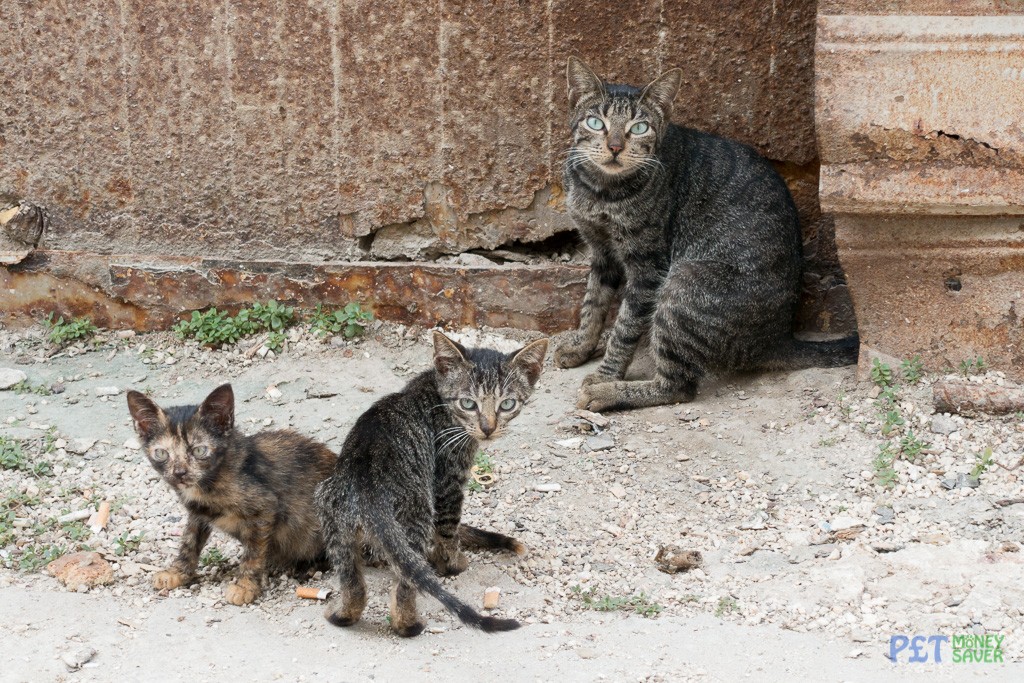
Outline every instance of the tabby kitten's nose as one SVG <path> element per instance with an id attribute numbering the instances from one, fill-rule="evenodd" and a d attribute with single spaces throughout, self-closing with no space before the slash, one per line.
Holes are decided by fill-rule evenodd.
<path id="1" fill-rule="evenodd" d="M 623 148 L 622 144 L 609 143 L 608 146 L 613 155 L 617 155 Z"/>

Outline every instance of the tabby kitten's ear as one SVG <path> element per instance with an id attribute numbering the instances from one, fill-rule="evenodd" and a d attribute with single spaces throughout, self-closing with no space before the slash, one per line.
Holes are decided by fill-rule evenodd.
<path id="1" fill-rule="evenodd" d="M 144 440 L 149 440 L 168 422 L 162 410 L 150 399 L 138 391 L 130 390 L 127 394 L 127 401 L 130 413 L 133 419 L 135 430 Z"/>
<path id="2" fill-rule="evenodd" d="M 234 398 L 231 384 L 225 384 L 216 388 L 204 401 L 199 408 L 198 413 L 203 424 L 213 432 L 222 436 L 227 434 L 234 428 Z"/>
<path id="3" fill-rule="evenodd" d="M 568 97 L 570 108 L 575 108 L 580 100 L 589 95 L 598 95 L 604 93 L 604 86 L 601 80 L 589 67 L 576 57 L 569 57 L 567 65 Z"/>
<path id="4" fill-rule="evenodd" d="M 531 387 L 535 386 L 541 373 L 544 359 L 547 349 L 549 340 L 545 338 L 531 343 L 513 354 L 509 366 L 510 370 L 514 369 L 524 373 Z"/>
<path id="5" fill-rule="evenodd" d="M 661 75 L 649 84 L 644 90 L 641 96 L 641 101 L 654 105 L 663 113 L 665 119 L 669 118 L 671 114 L 673 101 L 677 95 L 682 82 L 682 71 L 678 67 Z"/>
<path id="6" fill-rule="evenodd" d="M 434 366 L 439 374 L 446 375 L 456 368 L 467 368 L 471 365 L 465 356 L 465 348 L 436 330 L 433 335 L 434 355 Z"/>

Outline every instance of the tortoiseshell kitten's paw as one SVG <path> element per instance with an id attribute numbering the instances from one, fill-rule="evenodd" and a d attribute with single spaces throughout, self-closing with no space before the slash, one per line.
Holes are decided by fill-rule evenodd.
<path id="1" fill-rule="evenodd" d="M 553 349 L 553 363 L 559 368 L 573 368 L 585 364 L 594 355 L 594 347 L 585 345 L 579 330 L 572 330 L 555 335 L 552 339 Z"/>
<path id="2" fill-rule="evenodd" d="M 454 542 L 446 544 L 442 542 L 436 542 L 427 559 L 439 576 L 454 576 L 460 574 L 468 568 L 469 562 L 468 558 L 457 546 Z"/>
<path id="3" fill-rule="evenodd" d="M 254 601 L 261 593 L 261 588 L 258 582 L 250 577 L 241 578 L 235 583 L 227 585 L 225 592 L 225 599 L 231 604 L 238 606 L 246 605 Z"/>
<path id="4" fill-rule="evenodd" d="M 193 578 L 174 568 L 173 568 L 156 573 L 153 580 L 153 585 L 156 590 L 170 590 L 179 587 L 188 583 Z"/>

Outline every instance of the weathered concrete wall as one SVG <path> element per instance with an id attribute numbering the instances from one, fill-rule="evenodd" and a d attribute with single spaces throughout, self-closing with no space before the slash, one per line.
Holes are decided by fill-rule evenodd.
<path id="1" fill-rule="evenodd" d="M 852 326 L 828 220 L 818 210 L 813 95 L 815 0 L 652 1 L 595 5 L 577 0 L 382 2 L 375 0 L 280 2 L 224 0 L 220 2 L 3 0 L 0 17 L 6 36 L 0 43 L 0 193 L 44 206 L 49 218 L 40 249 L 138 257 L 176 257 L 315 263 L 358 260 L 429 259 L 445 253 L 539 241 L 572 228 L 563 211 L 558 170 L 567 145 L 564 61 L 577 54 L 609 78 L 639 83 L 674 65 L 687 72 L 675 120 L 748 142 L 779 164 L 800 204 L 810 265 L 805 324 L 838 330 Z"/>
<path id="2" fill-rule="evenodd" d="M 939 371 L 980 355 L 990 365 L 1024 378 L 1024 131 L 1019 123 L 1024 101 L 1024 15 L 1024 2 L 932 2 L 868 3 L 890 8 L 879 15 L 864 15 L 863 3 L 829 1 L 836 14 L 820 16 L 817 39 L 817 126 L 822 154 L 821 197 L 823 209 L 834 213 L 840 254 L 850 282 L 863 344 L 901 358 L 920 354 L 928 366 Z M 939 16 L 960 13 L 974 16 Z"/>

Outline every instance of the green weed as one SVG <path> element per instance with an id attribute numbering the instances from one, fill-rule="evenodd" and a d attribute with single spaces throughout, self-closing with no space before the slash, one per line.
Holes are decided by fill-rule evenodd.
<path id="1" fill-rule="evenodd" d="M 887 443 L 881 445 L 878 454 L 873 461 L 876 483 L 886 488 L 892 488 L 896 483 L 898 478 L 893 465 L 897 456 L 890 445 Z"/>
<path id="2" fill-rule="evenodd" d="M 729 597 L 723 597 L 717 603 L 715 611 L 715 616 L 722 617 L 728 614 L 739 611 L 739 605 L 736 599 Z"/>
<path id="3" fill-rule="evenodd" d="M 900 440 L 899 445 L 900 452 L 903 458 L 912 462 L 915 461 L 922 452 L 928 445 L 921 441 L 912 431 L 908 431 Z"/>
<path id="4" fill-rule="evenodd" d="M 48 339 L 60 348 L 71 342 L 90 337 L 95 334 L 98 329 L 87 317 L 80 317 L 67 321 L 61 316 L 54 322 L 54 313 L 51 313 L 42 323 L 48 330 Z"/>
<path id="5" fill-rule="evenodd" d="M 923 363 L 919 355 L 915 355 L 912 359 L 902 361 L 900 368 L 903 379 L 910 384 L 915 384 L 921 380 L 923 376 Z"/>
<path id="6" fill-rule="evenodd" d="M 62 546 L 52 545 L 32 544 L 23 548 L 18 558 L 18 568 L 23 572 L 36 572 L 47 564 L 57 559 L 65 554 L 65 550 Z"/>
<path id="7" fill-rule="evenodd" d="M 12 386 L 11 390 L 18 394 L 34 394 L 42 396 L 47 396 L 52 395 L 52 391 L 47 385 L 32 385 L 26 379 Z"/>
<path id="8" fill-rule="evenodd" d="M 980 355 L 975 358 L 969 358 L 961 362 L 959 366 L 960 373 L 966 377 L 971 374 L 978 374 L 986 371 L 987 367 L 984 360 Z"/>
<path id="9" fill-rule="evenodd" d="M 143 532 L 130 537 L 127 533 L 123 533 L 114 541 L 115 545 L 114 554 L 118 556 L 123 556 L 138 549 L 143 539 Z"/>
<path id="10" fill-rule="evenodd" d="M 311 317 L 310 322 L 312 330 L 320 336 L 342 333 L 346 338 L 352 338 L 363 333 L 365 327 L 373 318 L 372 313 L 363 310 L 358 302 L 350 302 L 343 308 L 328 312 L 323 308 L 322 304 L 318 304 Z"/>
<path id="11" fill-rule="evenodd" d="M 894 429 L 905 424 L 905 421 L 897 409 L 891 409 L 886 411 L 882 414 L 883 422 L 880 430 L 883 435 L 887 436 L 894 431 Z"/>
<path id="12" fill-rule="evenodd" d="M 989 469 L 994 462 L 992 447 L 987 447 L 982 453 L 976 454 L 976 462 L 970 473 L 971 477 L 976 479 L 982 474 Z"/>
<path id="13" fill-rule="evenodd" d="M 271 332 L 266 340 L 265 345 L 267 348 L 275 353 L 280 353 L 283 347 L 286 338 L 283 332 Z"/>
<path id="14" fill-rule="evenodd" d="M 583 590 L 581 586 L 577 585 L 570 589 L 582 602 L 586 608 L 598 611 L 632 611 L 642 616 L 650 618 L 658 615 L 665 607 L 654 602 L 644 593 L 626 597 L 620 597 L 608 596 L 596 597 L 593 589 Z"/>
<path id="15" fill-rule="evenodd" d="M 213 567 L 220 566 L 228 562 L 228 558 L 216 547 L 209 547 L 200 559 L 200 565 L 204 567 Z"/>
<path id="16" fill-rule="evenodd" d="M 893 385 L 893 372 L 889 365 L 883 363 L 876 357 L 872 362 L 870 377 L 875 384 L 881 387 L 888 387 Z"/>

